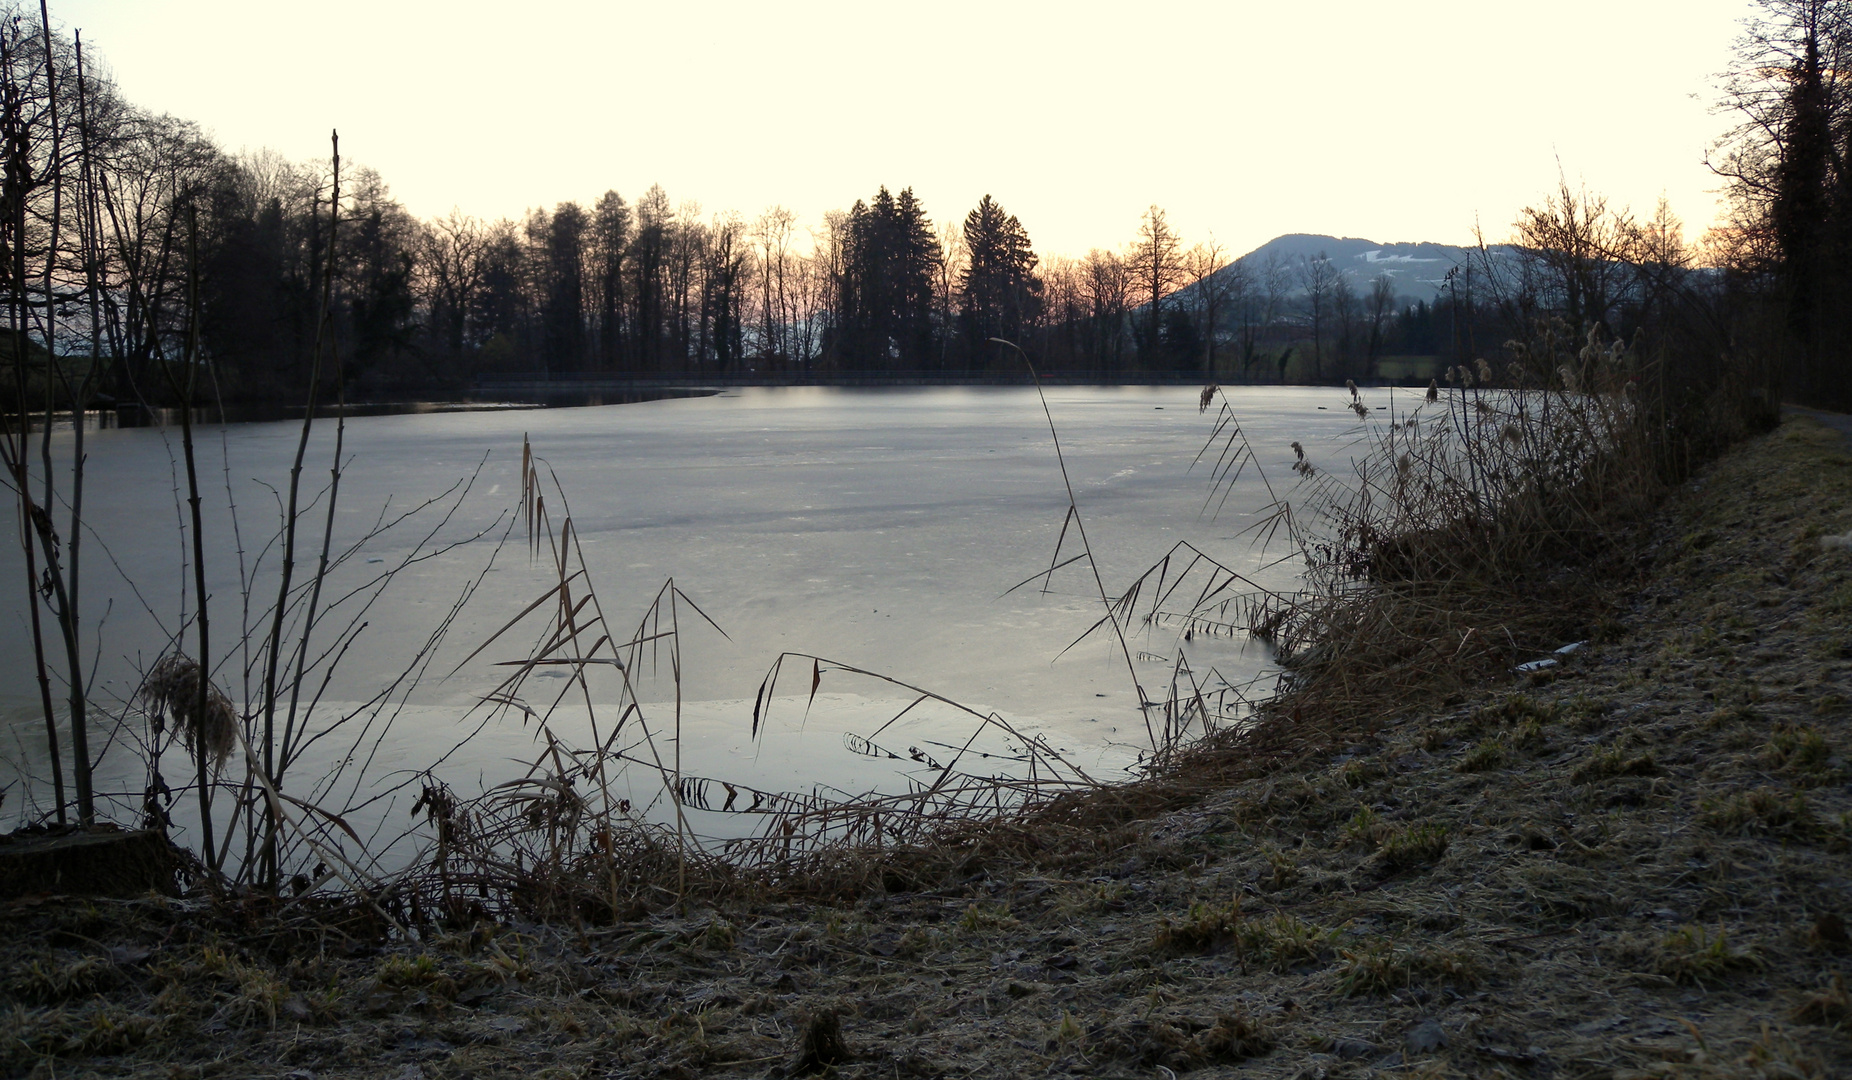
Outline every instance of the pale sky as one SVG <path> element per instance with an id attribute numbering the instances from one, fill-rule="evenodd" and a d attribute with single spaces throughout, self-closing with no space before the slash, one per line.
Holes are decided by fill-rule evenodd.
<path id="1" fill-rule="evenodd" d="M 53 24 L 79 29 L 132 102 L 200 122 L 227 149 L 270 147 L 298 159 L 326 156 L 328 129 L 339 128 L 344 159 L 376 167 L 411 212 L 428 218 L 455 208 L 489 219 L 616 189 L 630 201 L 656 182 L 673 198 L 752 216 L 775 202 L 811 223 L 877 189 L 912 186 L 936 223 L 962 217 L 986 192 L 1019 217 L 1044 257 L 1129 242 L 1146 205 L 1162 205 L 1188 242 L 1213 235 L 1237 255 L 1285 231 L 1396 241 L 1466 242 L 1477 219 L 1498 239 L 1521 206 L 1540 200 L 1559 172 L 1645 214 L 1663 191 L 1694 239 L 1714 217 L 1716 183 L 1703 154 L 1727 123 L 1710 109 L 1749 0 L 1554 0 L 1549 5 L 1491 0 L 1110 3 L 951 0 L 932 4 L 788 2 L 591 3 L 574 0 L 328 0 L 315 4 L 241 0 L 56 0 Z"/>

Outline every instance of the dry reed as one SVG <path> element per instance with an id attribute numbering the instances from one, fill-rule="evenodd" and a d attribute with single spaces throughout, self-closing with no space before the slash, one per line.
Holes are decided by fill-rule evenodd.
<path id="1" fill-rule="evenodd" d="M 222 767 L 236 745 L 238 721 L 237 712 L 228 697 L 208 680 L 202 713 L 200 687 L 201 669 L 198 663 L 186 655 L 176 652 L 163 657 L 149 672 L 142 686 L 141 695 L 158 732 L 166 716 L 171 716 L 189 748 L 198 754 L 201 744 L 217 766 Z"/>
<path id="2" fill-rule="evenodd" d="M 1220 397 L 1215 428 L 1199 460 L 1212 459 L 1208 510 L 1220 509 L 1245 471 L 1258 471 L 1274 504 L 1251 534 L 1263 546 L 1281 541 L 1305 567 L 1303 588 L 1291 596 L 1259 592 L 1228 599 L 1234 575 L 1213 561 L 1198 601 L 1178 604 L 1180 580 L 1146 617 L 1147 621 L 1242 618 L 1249 633 L 1273 645 L 1292 674 L 1274 716 L 1301 716 L 1315 704 L 1323 723 L 1382 706 L 1399 694 L 1443 694 L 1485 680 L 1565 643 L 1598 635 L 1602 624 L 1604 563 L 1701 452 L 1742 435 L 1752 424 L 1741 404 L 1668 401 L 1658 361 L 1594 328 L 1577 340 L 1552 323 L 1530 341 L 1506 343 L 1514 359 L 1502 377 L 1485 359 L 1448 370 L 1449 391 L 1433 384 L 1425 395 L 1373 409 L 1353 387 L 1349 403 L 1360 423 L 1343 465 L 1325 466 L 1294 443 L 1294 485 L 1277 494 L 1224 393 L 1204 392 L 1204 411 Z"/>

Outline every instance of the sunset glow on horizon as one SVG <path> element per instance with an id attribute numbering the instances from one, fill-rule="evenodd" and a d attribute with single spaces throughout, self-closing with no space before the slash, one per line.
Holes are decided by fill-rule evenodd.
<path id="1" fill-rule="evenodd" d="M 344 159 L 376 168 L 402 203 L 421 218 L 458 210 L 490 220 L 615 189 L 629 200 L 659 182 L 673 199 L 751 217 L 778 203 L 810 225 L 877 189 L 912 187 L 936 223 L 957 222 L 987 192 L 1021 220 L 1043 257 L 1125 244 L 1146 205 L 1162 205 L 1187 241 L 1213 236 L 1236 255 L 1284 232 L 1312 232 L 1393 241 L 1466 242 L 1477 224 L 1497 240 L 1520 207 L 1540 200 L 1561 174 L 1645 215 L 1663 192 L 1695 241 L 1715 215 L 1716 182 L 1703 158 L 1730 120 L 1714 113 L 1715 85 L 1750 5 L 1742 0 L 1697 0 L 1684 4 L 1563 2 L 1543 18 L 1514 6 L 1450 2 L 1412 8 L 1374 3 L 1293 6 L 1187 3 L 1153 14 L 1130 5 L 953 2 L 924 17 L 848 3 L 613 5 L 547 0 L 525 4 L 340 1 L 314 10 L 213 0 L 67 0 L 50 5 L 54 25 L 82 31 L 87 49 L 136 105 L 198 122 L 227 149 L 271 147 L 298 161 L 326 156 L 328 129 L 339 128 Z"/>

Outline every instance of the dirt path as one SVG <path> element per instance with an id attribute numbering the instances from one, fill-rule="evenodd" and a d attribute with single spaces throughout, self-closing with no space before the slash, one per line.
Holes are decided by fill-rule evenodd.
<path id="1" fill-rule="evenodd" d="M 772 1077 L 811 1071 L 846 1077 L 1180 1076 L 1820 1077 L 1852 1074 L 1852 1002 L 1840 979 L 1852 966 L 1852 705 L 1852 553 L 1820 541 L 1852 530 L 1852 454 L 1826 427 L 1798 418 L 1719 463 L 1672 498 L 1640 559 L 1644 583 L 1605 635 L 1536 677 L 1513 678 L 1437 710 L 1387 712 L 1377 735 L 1134 829 L 1133 843 L 1090 859 L 984 872 L 951 888 L 820 909 L 765 904 L 595 928 L 489 927 L 381 950 L 169 901 L 16 903 L 0 911 L 7 933 L 0 1073 L 37 1076 L 510 1077 Z"/>

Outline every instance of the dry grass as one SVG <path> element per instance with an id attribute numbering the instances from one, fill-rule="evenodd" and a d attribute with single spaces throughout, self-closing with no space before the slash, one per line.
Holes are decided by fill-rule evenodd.
<path id="1" fill-rule="evenodd" d="M 1376 851 L 1375 860 L 1383 869 L 1391 872 L 1438 861 L 1447 850 L 1449 842 L 1449 830 L 1445 824 L 1425 822 L 1402 827 L 1392 831 L 1383 838 Z"/>
<path id="2" fill-rule="evenodd" d="M 1295 708 L 1355 723 L 1350 703 L 1445 694 L 1574 642 L 1600 639 L 1618 626 L 1608 605 L 1614 566 L 1669 482 L 1678 481 L 1702 450 L 1769 421 L 1767 411 L 1682 403 L 1678 423 L 1671 423 L 1655 360 L 1591 330 L 1585 341 L 1568 343 L 1558 328 L 1544 328 L 1538 340 L 1510 345 L 1523 356 L 1503 390 L 1485 389 L 1491 372 L 1459 371 L 1460 389 L 1373 410 L 1351 389 L 1359 430 L 1345 467 L 1327 467 L 1296 448 L 1295 488 L 1253 532 L 1263 544 L 1283 537 L 1307 564 L 1305 589 L 1295 596 L 1262 596 L 1240 610 L 1254 633 L 1274 642 L 1297 677 L 1290 694 Z M 1216 507 L 1242 474 L 1263 467 L 1225 396 L 1209 446 Z M 1509 760 L 1508 745 L 1483 744 L 1467 769 L 1495 769 Z M 1207 618 L 1213 613 L 1203 606 L 1167 611 L 1154 601 L 1150 618 Z M 1527 372 L 1554 372 L 1551 384 L 1527 383 Z"/>
<path id="3" fill-rule="evenodd" d="M 1386 941 L 1372 941 L 1341 954 L 1344 963 L 1338 975 L 1337 992 L 1344 996 L 1395 993 L 1423 983 L 1467 989 L 1477 986 L 1485 974 L 1484 964 L 1468 953 L 1446 948 L 1400 946 Z"/>
<path id="4" fill-rule="evenodd" d="M 1802 793 L 1771 788 L 1759 788 L 1754 790 L 1721 797 L 1706 798 L 1701 804 L 1697 820 L 1699 824 L 1727 835 L 1763 834 L 1808 839 L 1822 828 Z"/>
<path id="5" fill-rule="evenodd" d="M 1634 754 L 1619 746 L 1609 746 L 1595 751 L 1577 765 L 1571 774 L 1572 782 L 1582 784 L 1617 777 L 1649 777 L 1661 775 L 1663 771 L 1655 762 L 1651 753 Z"/>
<path id="6" fill-rule="evenodd" d="M 1852 568 L 1816 548 L 1787 559 L 1793 534 L 1814 522 L 1852 529 L 1852 467 L 1821 492 L 1818 443 L 1783 432 L 1678 496 L 1643 589 L 1619 601 L 1629 631 L 1577 656 L 1546 686 L 1502 674 L 1452 704 L 1383 707 L 1373 731 L 1345 731 L 1341 749 L 1278 729 L 1208 742 L 1140 785 L 1067 795 L 987 827 L 967 826 L 957 860 L 931 852 L 863 856 L 865 880 L 918 873 L 918 882 L 819 905 L 770 888 L 691 891 L 686 911 L 661 887 L 630 910 L 534 925 L 515 913 L 403 939 L 367 907 L 159 902 L 18 905 L 8 912 L 21 944 L 5 978 L 39 996 L 1 1020 L 6 1073 L 181 1073 L 377 1075 L 416 1065 L 429 1077 L 639 1074 L 751 1078 L 804 1065 L 814 1019 L 831 1013 L 846 1056 L 820 1068 L 840 1077 L 1178 1074 L 1336 1077 L 1401 1069 L 1427 1076 L 1826 1077 L 1852 1069 L 1843 987 L 1850 851 L 1834 825 L 1852 806 L 1844 785 L 1801 786 L 1815 732 L 1832 763 L 1852 732 L 1852 715 L 1815 712 L 1818 699 L 1847 687 L 1852 667 L 1815 658 L 1805 614 L 1817 580 Z M 1752 610 L 1754 645 L 1731 665 L 1671 665 L 1663 647 L 1714 610 Z M 1792 584 L 1779 606 L 1745 604 L 1765 586 L 1719 573 L 1738 562 L 1769 566 L 1771 550 Z M 1460 770 L 1473 746 L 1503 737 L 1512 756 L 1495 771 Z M 1813 830 L 1769 822 L 1798 795 L 1807 801 Z M 1382 850 L 1400 845 L 1421 854 L 1386 876 Z M 1700 551 L 1675 542 L 1699 523 L 1717 536 Z M 676 871 L 672 845 L 656 857 L 659 887 Z M 1650 754 L 1656 776 L 1628 775 L 1626 763 Z M 1749 816 L 1705 818 L 1735 798 Z M 1776 510 L 1799 505 L 1805 511 L 1770 529 Z"/>
<path id="7" fill-rule="evenodd" d="M 1185 917 L 1176 923 L 1163 919 L 1152 942 L 1153 951 L 1162 955 L 1184 955 L 1231 951 L 1245 969 L 1281 972 L 1300 965 L 1317 965 L 1329 959 L 1340 931 L 1311 925 L 1288 913 L 1280 912 L 1258 918 L 1245 918 L 1238 900 L 1228 905 L 1193 904 Z"/>
<path id="8" fill-rule="evenodd" d="M 563 791 L 534 781 L 477 805 L 434 789 L 428 828 L 446 856 L 378 901 L 404 917 L 421 904 L 421 939 L 403 938 L 366 905 L 145 901 L 87 913 L 50 904 L 13 911 L 22 944 L 6 978 L 38 996 L 4 1021 L 5 1071 L 306 1070 L 333 1076 L 418 1065 L 429 1075 L 639 1074 L 744 1077 L 813 1064 L 843 1077 L 1089 1075 L 1220 1069 L 1287 1078 L 1405 1068 L 1428 1020 L 1445 1035 L 1417 1060 L 1421 1075 L 1815 1077 L 1852 1069 L 1842 984 L 1850 793 L 1806 778 L 1836 767 L 1852 718 L 1829 702 L 1852 690 L 1852 666 L 1821 651 L 1810 611 L 1852 567 L 1805 534 L 1852 530 L 1852 460 L 1796 424 L 1683 487 L 1623 564 L 1642 586 L 1604 602 L 1617 627 L 1541 681 L 1511 676 L 1504 661 L 1430 689 L 1345 700 L 1310 674 L 1260 726 L 1199 740 L 1133 786 L 1071 789 L 982 817 L 950 818 L 892 846 L 824 845 L 778 868 L 709 863 L 670 828 L 596 831 L 603 809 L 590 772 Z M 843 1048 L 809 1056 L 816 1019 L 828 1013 Z M 1685 631 L 1706 623 L 1730 627 L 1700 656 Z M 1461 767 L 1487 742 L 1504 756 L 1495 768 Z"/>
<path id="9" fill-rule="evenodd" d="M 1700 927 L 1683 927 L 1665 936 L 1658 944 L 1655 961 L 1658 972 L 1679 982 L 1697 985 L 1722 985 L 1744 973 L 1756 971 L 1767 965 L 1753 950 L 1732 946 L 1725 931 L 1720 929 L 1712 933 Z"/>
<path id="10" fill-rule="evenodd" d="M 1215 1064 L 1234 1064 L 1269 1053 L 1277 1044 L 1277 1038 L 1267 1025 L 1243 1011 L 1220 1015 L 1210 1023 L 1139 1021 L 1101 1024 L 1086 1034 L 1084 1041 L 1092 1059 L 1103 1064 L 1122 1062 L 1161 1069 L 1174 1075 L 1174 1071 L 1198 1069 Z"/>

